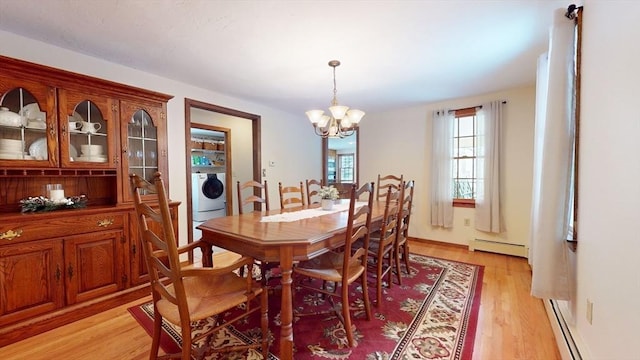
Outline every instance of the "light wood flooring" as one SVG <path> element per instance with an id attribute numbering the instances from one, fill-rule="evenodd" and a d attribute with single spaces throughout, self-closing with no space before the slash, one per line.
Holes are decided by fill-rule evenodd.
<path id="1" fill-rule="evenodd" d="M 530 296 L 531 273 L 526 259 L 477 251 L 472 253 L 465 248 L 429 242 L 411 242 L 411 252 L 452 260 L 485 265 L 480 310 L 473 357 L 476 360 L 496 360 L 529 359 L 552 360 L 561 358 L 541 300 Z M 4 360 L 75 359 L 125 360 L 148 359 L 151 338 L 128 312 L 127 308 L 151 299 L 147 297 L 139 300 L 10 345 L 0 348 L 0 358 Z"/>

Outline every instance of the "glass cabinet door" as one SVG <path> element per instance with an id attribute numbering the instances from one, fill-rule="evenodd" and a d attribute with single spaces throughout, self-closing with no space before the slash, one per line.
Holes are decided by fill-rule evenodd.
<path id="1" fill-rule="evenodd" d="M 165 125 L 164 118 L 164 110 L 162 106 L 151 104 L 120 101 L 120 107 L 121 111 L 120 115 L 121 119 L 120 123 L 122 144 L 122 164 L 123 172 L 128 175 L 123 178 L 123 187 L 129 188 L 129 174 L 135 174 L 147 180 L 152 181 L 154 173 L 159 172 L 166 175 L 166 146 L 164 138 L 159 138 L 159 134 L 163 133 Z M 124 201 L 133 201 L 128 190 L 124 194 Z M 162 176 L 168 189 L 167 178 Z"/>
<path id="2" fill-rule="evenodd" d="M 55 124 L 53 106 L 54 102 L 52 97 L 53 89 L 39 84 L 27 84 L 25 86 L 0 88 L 0 165 L 5 166 L 53 166 L 57 164 L 55 140 L 57 131 Z"/>
<path id="3" fill-rule="evenodd" d="M 153 174 L 158 171 L 158 155 L 157 130 L 149 114 L 144 110 L 137 110 L 133 115 L 127 127 L 128 152 L 129 174 L 133 173 L 138 175 L 149 181 L 153 180 Z"/>
<path id="4" fill-rule="evenodd" d="M 89 98 L 85 95 L 66 91 L 61 97 L 61 103 L 66 104 L 59 119 L 61 131 L 61 157 L 63 166 L 78 167 L 105 167 L 112 166 L 115 162 L 114 155 L 115 140 L 114 133 L 115 125 L 113 119 L 114 108 L 110 99 L 100 98 Z"/>

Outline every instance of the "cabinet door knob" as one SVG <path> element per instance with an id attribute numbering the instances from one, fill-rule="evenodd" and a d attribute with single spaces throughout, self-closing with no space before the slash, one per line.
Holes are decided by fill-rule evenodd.
<path id="1" fill-rule="evenodd" d="M 113 225 L 114 221 L 113 219 L 103 219 L 98 221 L 97 224 L 98 227 L 106 227 L 112 225 Z"/>

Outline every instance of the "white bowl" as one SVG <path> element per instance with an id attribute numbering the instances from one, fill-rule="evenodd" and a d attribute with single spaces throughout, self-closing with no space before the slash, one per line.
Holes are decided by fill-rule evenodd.
<path id="1" fill-rule="evenodd" d="M 6 107 L 0 107 L 0 125 L 6 126 L 19 127 L 23 125 L 24 121 L 23 117 L 16 113 L 12 112 Z"/>
<path id="2" fill-rule="evenodd" d="M 32 103 L 24 106 L 21 110 L 22 115 L 28 120 L 34 120 L 38 119 L 45 120 L 46 118 L 46 113 L 40 111 L 39 105 L 36 103 Z"/>
<path id="3" fill-rule="evenodd" d="M 84 156 L 95 155 L 102 155 L 103 153 L 103 146 L 101 145 L 92 145 L 85 144 L 81 145 L 81 152 Z"/>

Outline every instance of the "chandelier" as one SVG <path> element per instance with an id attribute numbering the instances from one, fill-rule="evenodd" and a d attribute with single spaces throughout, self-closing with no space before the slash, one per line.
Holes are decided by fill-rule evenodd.
<path id="1" fill-rule="evenodd" d="M 327 64 L 333 68 L 333 98 L 329 110 L 332 116 L 324 115 L 324 110 L 310 110 L 305 113 L 313 125 L 315 133 L 323 138 L 331 137 L 342 138 L 352 135 L 358 127 L 359 122 L 365 114 L 362 110 L 351 109 L 347 106 L 338 105 L 335 74 L 336 67 L 340 65 L 340 61 L 336 60 L 332 60 Z"/>

